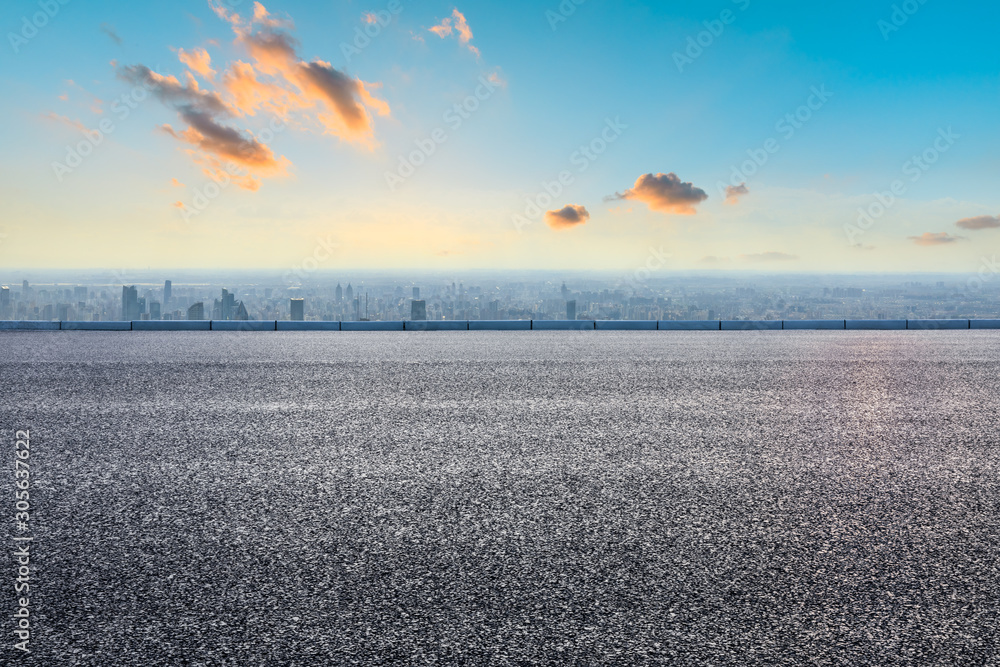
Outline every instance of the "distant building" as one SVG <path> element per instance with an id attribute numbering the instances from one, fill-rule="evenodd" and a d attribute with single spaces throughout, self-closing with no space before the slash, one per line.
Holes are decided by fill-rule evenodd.
<path id="1" fill-rule="evenodd" d="M 245 321 L 249 320 L 249 315 L 247 310 L 243 301 L 242 300 L 237 303 L 232 319 L 240 321 Z"/>
<path id="2" fill-rule="evenodd" d="M 123 286 L 122 291 L 122 320 L 127 321 L 140 320 L 139 303 L 137 289 L 133 286 Z"/>
<path id="3" fill-rule="evenodd" d="M 352 286 L 349 282 L 345 292 L 345 297 L 348 302 L 354 302 L 354 291 Z"/>
<path id="4" fill-rule="evenodd" d="M 290 319 L 293 321 L 304 321 L 304 298 L 292 298 L 290 301 Z"/>
<path id="5" fill-rule="evenodd" d="M 63 321 L 67 321 L 71 320 L 71 306 L 68 304 L 57 304 L 56 309 L 56 319 Z"/>
<path id="6" fill-rule="evenodd" d="M 166 280 L 164 284 L 163 293 L 163 306 L 167 306 L 170 302 L 172 295 L 172 280 Z"/>
<path id="7" fill-rule="evenodd" d="M 161 305 L 158 301 L 154 301 L 149 304 L 149 319 L 154 320 L 161 320 Z"/>
<path id="8" fill-rule="evenodd" d="M 413 287 L 412 290 L 412 297 L 415 301 L 420 299 L 420 288 L 418 287 Z"/>
<path id="9" fill-rule="evenodd" d="M 340 284 L 338 283 L 335 290 L 335 298 L 337 302 L 341 302 L 343 299 L 343 290 Z"/>
<path id="10" fill-rule="evenodd" d="M 88 288 L 85 286 L 76 286 L 73 291 L 74 299 L 78 301 L 86 301 L 88 297 Z"/>
<path id="11" fill-rule="evenodd" d="M 566 316 L 567 320 L 577 320 L 577 315 L 576 308 L 577 304 L 576 300 L 570 300 L 566 302 Z"/>
<path id="12" fill-rule="evenodd" d="M 197 302 L 188 308 L 187 313 L 187 320 L 205 320 L 205 311 L 203 302 Z"/>
<path id="13" fill-rule="evenodd" d="M 8 286 L 2 286 L 0 289 L 0 319 L 7 319 L 11 317 L 10 313 L 11 309 L 11 293 Z"/>
<path id="14" fill-rule="evenodd" d="M 426 301 L 422 300 L 413 300 L 411 303 L 411 320 L 416 321 L 423 321 L 427 319 L 426 306 Z"/>
<path id="15" fill-rule="evenodd" d="M 147 313 L 146 306 L 146 297 L 141 297 L 137 299 L 138 303 L 138 311 L 140 315 Z"/>

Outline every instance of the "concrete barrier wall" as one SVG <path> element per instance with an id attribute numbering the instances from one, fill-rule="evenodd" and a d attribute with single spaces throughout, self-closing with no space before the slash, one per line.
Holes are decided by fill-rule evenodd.
<path id="1" fill-rule="evenodd" d="M 907 320 L 846 320 L 846 329 L 851 330 L 906 330 Z"/>
<path id="2" fill-rule="evenodd" d="M 469 330 L 474 331 L 527 331 L 531 329 L 531 320 L 485 320 L 483 321 L 469 321 Z"/>
<path id="3" fill-rule="evenodd" d="M 276 331 L 341 331 L 341 322 L 337 321 L 276 321 Z"/>
<path id="4" fill-rule="evenodd" d="M 469 329 L 469 321 L 404 321 L 404 329 L 407 331 L 464 331 Z"/>
<path id="5" fill-rule="evenodd" d="M 61 323 L 61 330 L 101 331 L 132 331 L 132 324 L 130 321 L 65 321 Z"/>
<path id="6" fill-rule="evenodd" d="M 341 322 L 341 331 L 404 331 L 404 326 L 402 321 L 364 322 L 359 321 L 353 321 L 349 322 Z"/>
<path id="7" fill-rule="evenodd" d="M 231 321 L 211 321 L 211 329 L 219 331 L 249 331 L 253 332 L 262 331 L 276 331 L 276 321 Z"/>
<path id="8" fill-rule="evenodd" d="M 655 320 L 651 321 L 636 321 L 614 320 L 596 320 L 596 330 L 636 331 L 634 330 L 657 330 L 657 323 Z"/>
<path id="9" fill-rule="evenodd" d="M 0 321 L 0 330 L 60 330 L 60 322 L 40 321 Z"/>
<path id="10" fill-rule="evenodd" d="M 918 320 L 907 320 L 907 329 L 924 330 L 939 330 L 944 329 L 949 330 L 966 329 L 970 329 L 970 321 L 962 319 L 939 320 L 916 319 Z"/>
<path id="11" fill-rule="evenodd" d="M 151 320 L 146 321 L 132 321 L 132 327 L 133 331 L 210 331 L 210 326 L 211 322 L 206 320 L 193 321 L 181 320 L 161 320 L 157 321 Z"/>
<path id="12" fill-rule="evenodd" d="M 845 324 L 845 320 L 795 320 L 789 321 L 787 320 L 782 323 L 785 330 L 842 330 L 846 328 Z"/>
<path id="13" fill-rule="evenodd" d="M 716 331 L 720 330 L 720 322 L 716 320 L 701 320 L 697 321 L 658 321 L 658 330 L 693 331 Z"/>
<path id="14" fill-rule="evenodd" d="M 544 331 L 549 330 L 595 330 L 595 321 L 591 320 L 531 320 L 531 328 L 534 330 Z"/>
<path id="15" fill-rule="evenodd" d="M 742 331 L 755 330 L 759 331 L 782 330 L 782 321 L 721 321 L 721 330 L 726 331 Z"/>
<path id="16" fill-rule="evenodd" d="M 935 330 L 1000 329 L 1000 319 L 980 320 L 953 319 L 937 320 L 808 320 L 764 321 L 667 321 L 571 320 L 419 321 L 358 322 L 276 321 L 195 321 L 177 320 L 155 321 L 65 321 L 0 321 L 0 331 L 20 330 L 135 331 L 411 331 L 459 331 L 600 330 L 727 331 L 748 330 Z"/>

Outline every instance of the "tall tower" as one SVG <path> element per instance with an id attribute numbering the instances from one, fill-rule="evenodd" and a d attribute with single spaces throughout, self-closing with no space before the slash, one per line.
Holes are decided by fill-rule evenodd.
<path id="1" fill-rule="evenodd" d="M 343 301 L 343 290 L 340 284 L 338 283 L 335 290 L 335 297 L 337 302 Z"/>
<path id="2" fill-rule="evenodd" d="M 122 291 L 122 320 L 127 321 L 140 320 L 139 302 L 137 290 L 135 286 L 123 286 Z"/>
<path id="3" fill-rule="evenodd" d="M 304 298 L 290 298 L 290 319 L 293 321 L 304 321 Z"/>
<path id="4" fill-rule="evenodd" d="M 168 305 L 171 299 L 172 293 L 172 280 L 165 280 L 163 292 L 163 304 L 164 306 Z"/>

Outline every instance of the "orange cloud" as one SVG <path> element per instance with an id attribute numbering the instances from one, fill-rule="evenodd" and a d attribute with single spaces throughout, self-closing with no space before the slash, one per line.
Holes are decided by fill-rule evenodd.
<path id="1" fill-rule="evenodd" d="M 725 197 L 724 204 L 733 205 L 737 204 L 740 198 L 746 195 L 750 192 L 745 183 L 742 183 L 738 186 L 726 186 L 725 191 L 726 199 Z"/>
<path id="2" fill-rule="evenodd" d="M 585 223 L 590 219 L 590 214 L 584 206 L 570 204 L 561 209 L 549 211 L 545 213 L 545 221 L 552 229 L 559 230 L 569 229 Z"/>
<path id="3" fill-rule="evenodd" d="M 88 128 L 83 123 L 78 120 L 72 120 L 66 117 L 51 111 L 40 115 L 42 118 L 60 123 L 82 132 L 87 132 Z"/>
<path id="4" fill-rule="evenodd" d="M 435 34 L 442 39 L 456 32 L 460 43 L 468 48 L 477 58 L 481 55 L 479 49 L 471 44 L 473 34 L 464 15 L 455 7 L 451 16 L 443 19 L 441 23 L 429 28 L 429 31 Z"/>
<path id="5" fill-rule="evenodd" d="M 183 49 L 178 49 L 178 59 L 192 71 L 207 79 L 211 80 L 215 76 L 216 72 L 211 67 L 211 57 L 205 49 L 201 48 L 196 48 L 190 51 L 186 51 Z"/>
<path id="6" fill-rule="evenodd" d="M 222 13 L 233 26 L 237 43 L 246 49 L 253 61 L 252 65 L 238 62 L 227 74 L 225 86 L 232 96 L 233 108 L 238 115 L 252 114 L 254 109 L 262 107 L 286 119 L 292 112 L 298 112 L 305 120 L 317 123 L 325 133 L 371 148 L 375 146 L 372 113 L 382 116 L 390 116 L 390 105 L 371 94 L 380 84 L 367 83 L 348 75 L 322 60 L 304 61 L 297 54 L 297 40 L 283 30 L 291 23 L 272 17 L 260 3 L 255 3 L 254 18 L 248 23 L 220 8 Z M 263 81 L 261 75 L 268 77 L 271 81 Z"/>
<path id="7" fill-rule="evenodd" d="M 184 187 L 184 184 L 180 182 L 177 178 L 172 178 L 171 181 L 171 185 L 174 187 Z"/>
<path id="8" fill-rule="evenodd" d="M 681 215 L 694 215 L 696 211 L 695 206 L 708 198 L 707 193 L 689 182 L 682 182 L 676 174 L 649 173 L 639 177 L 632 188 L 606 198 L 608 200 L 635 200 L 643 202 L 653 211 Z"/>
<path id="9" fill-rule="evenodd" d="M 934 246 L 950 244 L 963 239 L 963 237 L 951 235 L 947 233 L 932 233 L 928 232 L 918 236 L 907 237 L 919 246 Z"/>

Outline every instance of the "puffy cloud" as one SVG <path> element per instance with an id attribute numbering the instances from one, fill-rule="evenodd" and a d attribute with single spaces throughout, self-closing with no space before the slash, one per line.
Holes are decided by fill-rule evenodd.
<path id="1" fill-rule="evenodd" d="M 773 251 L 766 252 L 740 255 L 740 259 L 745 261 L 758 262 L 791 261 L 799 259 L 797 256 L 781 252 Z"/>
<path id="2" fill-rule="evenodd" d="M 122 45 L 123 41 L 121 37 L 117 34 L 115 28 L 111 25 L 107 23 L 102 23 L 100 26 L 100 30 L 119 46 Z"/>
<path id="3" fill-rule="evenodd" d="M 731 205 L 735 205 L 741 197 L 749 194 L 750 192 L 745 183 L 742 183 L 737 186 L 727 186 L 725 189 L 725 203 Z"/>
<path id="4" fill-rule="evenodd" d="M 689 182 L 682 182 L 676 174 L 671 172 L 667 174 L 659 173 L 655 174 L 649 173 L 639 177 L 632 188 L 606 198 L 608 200 L 636 200 L 646 203 L 651 210 L 680 215 L 694 215 L 696 211 L 695 206 L 708 198 L 707 193 Z"/>
<path id="5" fill-rule="evenodd" d="M 220 120 L 230 117 L 232 112 L 217 93 L 200 90 L 192 76 L 186 86 L 173 76 L 162 76 L 143 65 L 121 68 L 118 75 L 132 83 L 143 85 L 165 104 L 173 108 L 189 127 L 177 132 L 168 124 L 161 128 L 172 137 L 199 149 L 195 156 L 202 156 L 197 161 L 205 165 L 205 172 L 210 175 L 217 174 L 224 159 L 248 169 L 249 175 L 236 181 L 242 188 L 254 190 L 259 186 L 258 175 L 272 176 L 286 174 L 289 162 L 286 158 L 276 159 L 271 149 L 248 133 L 223 124 Z"/>
<path id="6" fill-rule="evenodd" d="M 254 3 L 251 15 L 245 18 L 234 12 L 220 0 L 209 0 L 210 6 L 217 16 L 229 24 L 235 35 L 235 44 L 248 54 L 250 62 L 237 60 L 217 77 L 206 49 L 178 50 L 178 58 L 189 70 L 182 79 L 157 73 L 142 65 L 118 68 L 119 76 L 127 81 L 145 86 L 166 105 L 175 110 L 187 126 L 176 130 L 168 124 L 161 127 L 166 133 L 191 147 L 188 151 L 211 177 L 228 177 L 246 189 L 258 189 L 260 176 L 285 175 L 291 163 L 285 157 L 277 158 L 269 147 L 249 130 L 234 127 L 234 119 L 264 113 L 277 117 L 281 123 L 261 132 L 260 136 L 271 135 L 288 125 L 307 132 L 315 129 L 370 149 L 375 147 L 373 114 L 390 115 L 389 105 L 371 94 L 379 86 L 353 78 L 321 60 L 304 61 L 297 54 L 298 42 L 289 32 L 294 26 L 290 20 L 273 17 L 260 2 Z M 192 72 L 207 80 L 208 88 L 203 89 Z"/>
<path id="7" fill-rule="evenodd" d="M 918 236 L 907 237 L 918 245 L 925 246 L 934 246 L 950 244 L 963 239 L 963 237 L 951 235 L 947 233 L 932 233 L 928 232 Z"/>
<path id="8" fill-rule="evenodd" d="M 586 223 L 590 218 L 590 214 L 584 206 L 570 204 L 561 209 L 549 211 L 545 212 L 545 222 L 553 229 L 559 230 L 568 229 Z"/>
<path id="9" fill-rule="evenodd" d="M 966 218 L 958 221 L 956 225 L 961 228 L 971 230 L 978 230 L 994 228 L 1000 228 L 1000 216 L 976 216 L 978 217 Z"/>
<path id="10" fill-rule="evenodd" d="M 231 97 L 237 115 L 251 115 L 261 107 L 287 120 L 290 113 L 300 113 L 306 122 L 315 121 L 324 131 L 344 140 L 375 148 L 372 113 L 382 116 L 390 115 L 389 105 L 370 92 L 380 86 L 353 78 L 321 60 L 305 62 L 297 55 L 298 41 L 285 30 L 292 28 L 290 22 L 272 17 L 260 3 L 255 3 L 253 18 L 247 22 L 220 5 L 214 7 L 217 13 L 232 25 L 238 44 L 247 50 L 254 63 L 238 62 L 225 74 L 223 86 Z"/>
<path id="11" fill-rule="evenodd" d="M 458 35 L 459 42 L 470 50 L 477 58 L 481 55 L 479 49 L 470 43 L 473 37 L 472 32 L 464 15 L 455 7 L 451 16 L 443 19 L 441 23 L 429 28 L 429 31 L 442 38 L 442 39 L 455 33 Z"/>
<path id="12" fill-rule="evenodd" d="M 207 79 L 211 80 L 215 76 L 216 72 L 211 67 L 211 57 L 205 49 L 201 48 L 196 48 L 190 51 L 182 49 L 178 49 L 178 59 L 192 71 Z"/>

